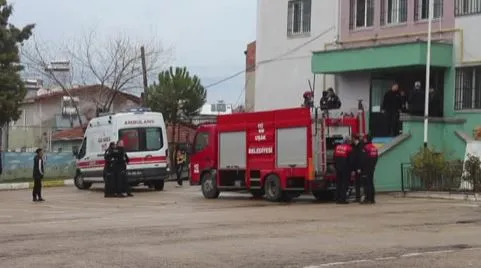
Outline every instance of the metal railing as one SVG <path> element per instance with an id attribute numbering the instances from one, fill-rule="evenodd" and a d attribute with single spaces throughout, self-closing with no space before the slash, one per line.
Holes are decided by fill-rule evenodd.
<path id="1" fill-rule="evenodd" d="M 434 169 L 421 172 L 415 172 L 415 171 L 410 163 L 401 163 L 401 191 L 405 194 L 408 192 L 425 191 L 459 193 L 476 193 L 481 191 L 481 173 L 474 178 L 464 179 L 463 176 L 463 168 L 461 161 L 458 165 L 462 166 L 454 166 L 443 172 Z"/>

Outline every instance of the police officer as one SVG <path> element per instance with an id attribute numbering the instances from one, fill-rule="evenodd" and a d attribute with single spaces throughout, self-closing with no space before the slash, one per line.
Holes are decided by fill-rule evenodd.
<path id="1" fill-rule="evenodd" d="M 104 157 L 105 163 L 103 172 L 104 184 L 105 182 L 104 191 L 104 198 L 115 197 L 113 171 L 114 168 L 113 163 L 115 159 L 114 158 L 113 152 L 114 152 L 116 146 L 115 142 L 111 142 L 108 149 L 104 152 Z"/>
<path id="2" fill-rule="evenodd" d="M 365 198 L 363 202 L 365 204 L 375 204 L 375 193 L 374 182 L 373 178 L 376 164 L 378 157 L 378 151 L 375 145 L 372 144 L 372 135 L 366 135 L 364 141 L 364 158 L 363 162 L 364 184 Z"/>
<path id="3" fill-rule="evenodd" d="M 350 140 L 350 137 L 345 137 L 343 143 L 336 146 L 334 153 L 334 157 L 336 170 L 336 200 L 338 204 L 348 204 L 347 198 L 346 194 L 347 194 L 348 185 L 350 177 L 351 169 L 350 159 L 351 159 L 352 148 Z"/>
<path id="4" fill-rule="evenodd" d="M 361 202 L 361 189 L 362 181 L 361 176 L 363 168 L 363 159 L 364 155 L 363 148 L 359 134 L 353 135 L 352 144 L 351 162 L 351 173 L 354 177 L 355 196 L 356 202 Z"/>
<path id="5" fill-rule="evenodd" d="M 132 197 L 131 189 L 127 176 L 127 164 L 129 163 L 129 159 L 126 152 L 125 151 L 124 145 L 122 140 L 119 140 L 117 144 L 118 154 L 118 163 L 117 161 L 119 168 L 118 180 L 119 186 L 118 192 L 119 190 L 121 196 L 125 193 L 128 197 Z"/>

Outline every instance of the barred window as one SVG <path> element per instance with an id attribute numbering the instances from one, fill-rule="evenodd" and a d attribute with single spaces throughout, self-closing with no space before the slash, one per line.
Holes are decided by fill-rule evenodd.
<path id="1" fill-rule="evenodd" d="M 407 0 L 381 0 L 381 25 L 392 24 L 397 24 L 407 22 L 407 15 L 408 5 Z"/>
<path id="2" fill-rule="evenodd" d="M 359 28 L 363 28 L 370 27 L 374 25 L 374 0 L 350 0 L 350 29 Z"/>
<path id="3" fill-rule="evenodd" d="M 455 110 L 477 109 L 481 109 L 481 66 L 477 66 L 475 67 L 467 67 L 457 68 L 456 72 L 455 93 Z"/>
<path id="4" fill-rule="evenodd" d="M 455 15 L 458 16 L 472 15 L 477 14 L 481 14 L 481 0 L 455 0 Z"/>
<path id="5" fill-rule="evenodd" d="M 302 34 L 310 33 L 311 29 L 311 0 L 290 0 L 288 3 L 288 16 L 287 35 L 292 36 Z"/>
<path id="6" fill-rule="evenodd" d="M 414 15 L 415 15 L 414 20 L 416 21 L 429 19 L 429 0 L 416 0 L 415 10 Z M 434 12 L 433 17 L 434 19 L 441 18 L 443 15 L 443 0 L 433 0 L 434 2 Z"/>

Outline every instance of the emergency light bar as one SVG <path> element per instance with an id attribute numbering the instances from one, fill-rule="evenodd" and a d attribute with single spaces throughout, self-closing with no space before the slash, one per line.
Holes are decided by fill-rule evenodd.
<path id="1" fill-rule="evenodd" d="M 137 108 L 131 108 L 127 111 L 129 112 L 136 113 L 151 112 L 151 109 L 149 108 L 143 107 L 139 107 Z"/>

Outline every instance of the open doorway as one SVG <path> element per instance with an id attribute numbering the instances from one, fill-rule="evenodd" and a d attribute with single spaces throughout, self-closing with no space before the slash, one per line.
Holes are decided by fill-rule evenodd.
<path id="1" fill-rule="evenodd" d="M 425 89 L 425 66 L 416 67 L 395 69 L 389 69 L 372 72 L 371 79 L 370 101 L 369 120 L 369 129 L 374 137 L 388 137 L 387 120 L 381 110 L 381 106 L 383 99 L 385 93 L 390 90 L 392 85 L 396 82 L 399 86 L 400 91 L 402 91 L 408 96 L 414 87 L 414 83 L 417 81 L 421 82 L 422 91 Z M 430 85 L 438 95 L 438 99 L 441 110 L 441 117 L 442 115 L 442 105 L 444 97 L 444 68 L 435 68 L 431 68 Z"/>

